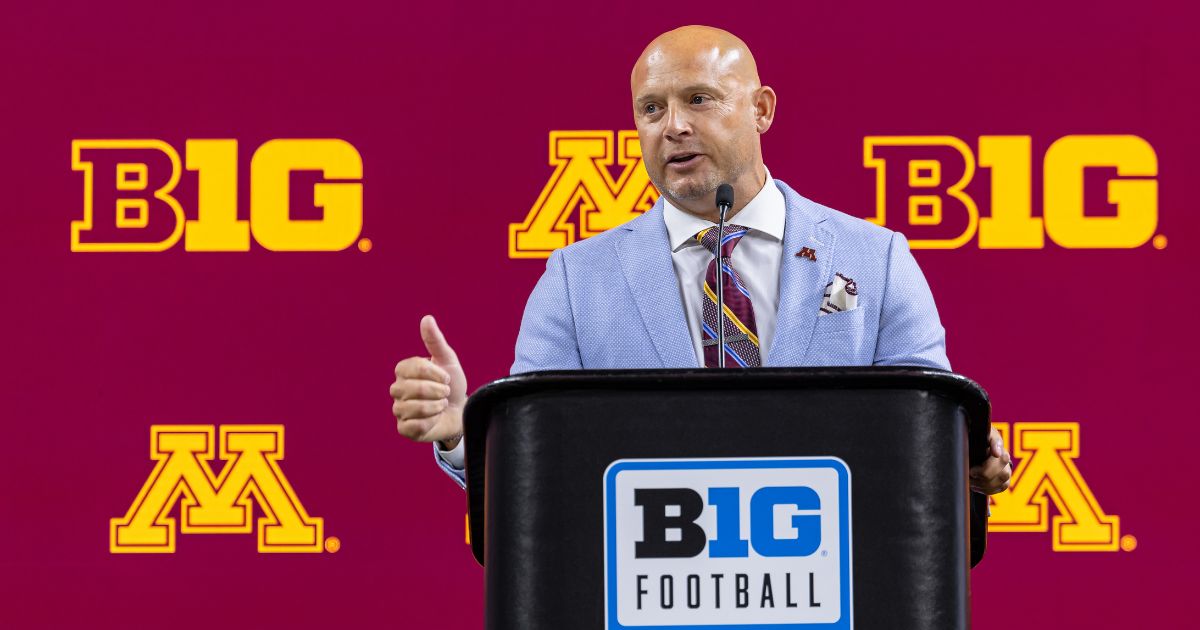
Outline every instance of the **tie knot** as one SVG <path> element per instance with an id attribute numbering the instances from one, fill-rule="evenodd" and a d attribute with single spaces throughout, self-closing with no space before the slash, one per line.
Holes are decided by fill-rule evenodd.
<path id="1" fill-rule="evenodd" d="M 746 227 L 727 223 L 724 227 L 724 235 L 721 241 L 721 257 L 726 259 L 730 257 L 735 246 L 748 231 Z M 696 236 L 696 240 L 715 257 L 717 256 L 717 228 L 713 226 L 700 231 Z"/>

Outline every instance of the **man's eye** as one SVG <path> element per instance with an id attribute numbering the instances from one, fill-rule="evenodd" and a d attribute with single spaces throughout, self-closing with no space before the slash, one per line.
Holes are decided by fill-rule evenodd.
<path id="1" fill-rule="evenodd" d="M 645 110 L 646 114 L 652 114 L 656 112 L 657 110 L 657 106 L 653 104 L 646 105 Z"/>
<path id="2" fill-rule="evenodd" d="M 691 103 L 697 105 L 703 104 L 706 97 L 701 95 L 692 96 Z"/>

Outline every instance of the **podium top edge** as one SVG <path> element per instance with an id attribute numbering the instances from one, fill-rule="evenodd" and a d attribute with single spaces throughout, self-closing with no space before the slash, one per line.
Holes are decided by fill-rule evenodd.
<path id="1" fill-rule="evenodd" d="M 842 367 L 780 367 L 724 370 L 701 368 L 669 369 L 555 370 L 516 374 L 493 381 L 476 390 L 468 401 L 466 415 L 472 415 L 471 408 L 487 407 L 499 400 L 521 395 L 555 390 L 640 389 L 685 387 L 710 389 L 719 388 L 803 389 L 818 388 L 859 389 L 913 389 L 930 391 L 955 398 L 973 415 L 981 412 L 986 419 L 990 412 L 990 400 L 988 394 L 977 382 L 961 374 L 934 368 L 902 366 L 846 366 Z"/>

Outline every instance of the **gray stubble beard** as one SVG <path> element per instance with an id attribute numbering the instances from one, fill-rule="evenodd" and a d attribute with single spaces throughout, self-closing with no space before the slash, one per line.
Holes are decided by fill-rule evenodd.
<path id="1" fill-rule="evenodd" d="M 700 183 L 683 188 L 679 188 L 668 186 L 664 183 L 651 178 L 652 182 L 660 192 L 664 191 L 671 198 L 682 200 L 700 199 L 714 196 L 717 188 L 723 183 L 733 183 L 746 171 L 747 165 L 743 163 L 735 172 L 729 174 L 724 181 L 719 173 L 712 173 Z"/>

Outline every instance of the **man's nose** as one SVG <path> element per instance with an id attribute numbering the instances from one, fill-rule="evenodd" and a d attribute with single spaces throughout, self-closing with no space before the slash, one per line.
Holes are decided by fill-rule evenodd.
<path id="1" fill-rule="evenodd" d="M 666 124 L 664 133 L 668 139 L 674 141 L 692 134 L 692 130 L 689 118 L 685 108 L 678 106 L 669 106 L 668 108 Z"/>

